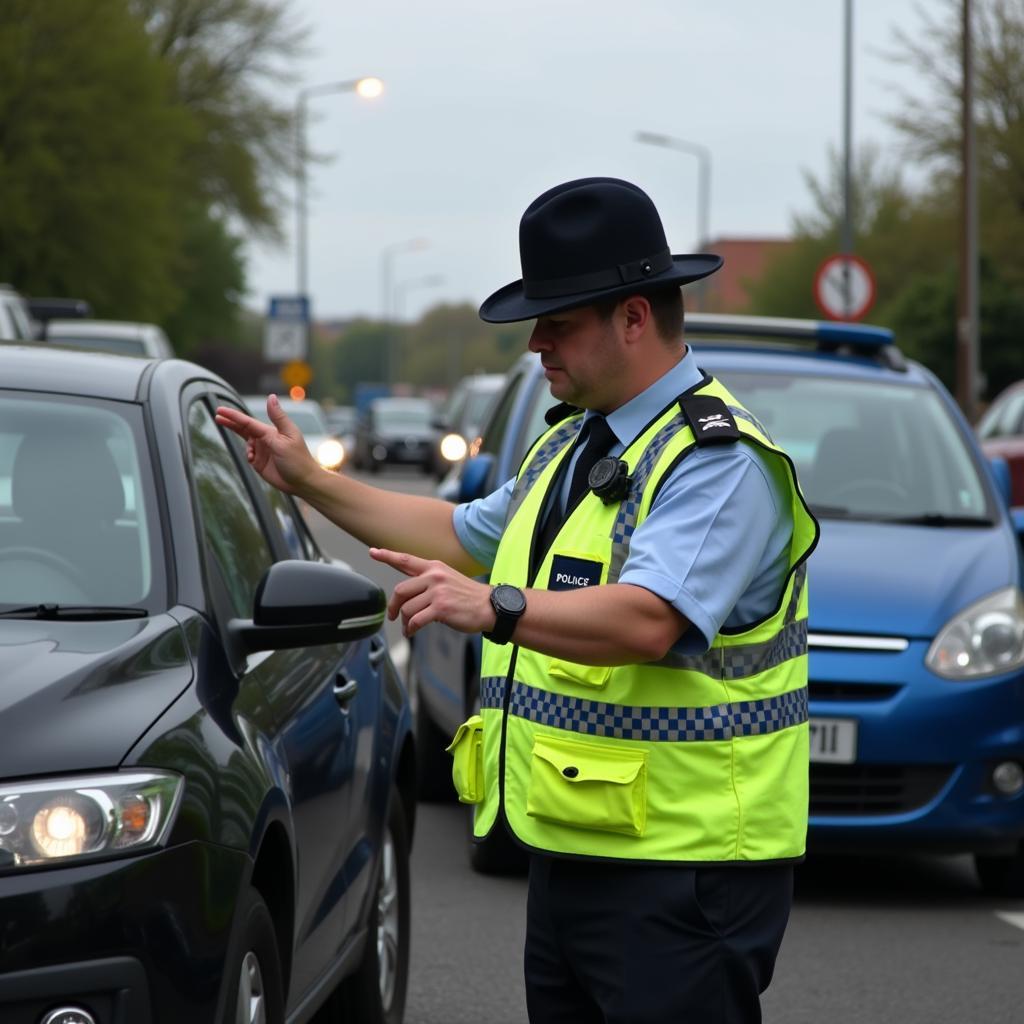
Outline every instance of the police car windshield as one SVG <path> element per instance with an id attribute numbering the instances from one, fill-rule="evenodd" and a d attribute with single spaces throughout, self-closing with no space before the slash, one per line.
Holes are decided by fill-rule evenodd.
<path id="1" fill-rule="evenodd" d="M 716 375 L 759 420 L 770 435 L 793 459 L 807 500 L 821 517 L 894 520 L 939 526 L 991 523 L 986 494 L 972 456 L 939 396 L 928 388 L 814 376 L 795 376 L 728 371 Z"/>

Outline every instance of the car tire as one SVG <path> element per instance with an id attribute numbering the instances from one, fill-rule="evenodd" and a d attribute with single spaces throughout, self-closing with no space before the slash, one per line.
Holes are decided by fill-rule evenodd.
<path id="1" fill-rule="evenodd" d="M 509 834 L 501 822 L 496 822 L 486 839 L 475 840 L 473 836 L 473 818 L 474 808 L 470 807 L 466 817 L 470 865 L 473 871 L 479 874 L 497 876 L 521 876 L 527 873 L 529 863 L 528 854 Z"/>
<path id="2" fill-rule="evenodd" d="M 1015 854 L 999 856 L 976 855 L 974 859 L 976 872 L 983 891 L 988 895 L 1002 897 L 1024 897 L 1024 843 Z"/>
<path id="3" fill-rule="evenodd" d="M 449 740 L 445 733 L 435 724 L 425 706 L 422 693 L 422 684 L 416 671 L 414 653 L 410 650 L 407 680 L 409 693 L 414 695 L 414 726 L 417 767 L 417 799 L 426 802 L 449 803 L 455 800 L 455 794 L 451 774 L 451 759 L 446 750 Z"/>
<path id="4" fill-rule="evenodd" d="M 374 896 L 367 926 L 366 946 L 362 961 L 356 972 L 341 984 L 315 1020 L 328 1024 L 401 1024 L 404 1014 L 407 991 L 410 943 L 410 904 L 411 900 L 408 835 L 403 805 L 398 790 L 392 787 L 386 828 L 383 836 Z"/>
<path id="5" fill-rule="evenodd" d="M 281 964 L 273 921 L 266 904 L 259 892 L 250 886 L 243 894 L 238 907 L 238 937 L 224 977 L 229 979 L 223 1024 L 255 1024 L 259 1020 L 269 1024 L 284 1024 L 284 994 Z"/>

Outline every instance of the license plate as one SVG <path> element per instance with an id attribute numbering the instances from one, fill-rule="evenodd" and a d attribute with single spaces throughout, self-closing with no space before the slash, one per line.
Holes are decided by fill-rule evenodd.
<path id="1" fill-rule="evenodd" d="M 814 717 L 810 721 L 810 758 L 812 762 L 851 763 L 856 762 L 857 730 L 858 720 Z"/>

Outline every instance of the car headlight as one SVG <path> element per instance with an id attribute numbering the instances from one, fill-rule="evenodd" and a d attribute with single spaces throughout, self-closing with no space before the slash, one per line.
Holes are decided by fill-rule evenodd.
<path id="1" fill-rule="evenodd" d="M 175 815 L 183 786 L 182 776 L 165 772 L 139 771 L 0 785 L 0 870 L 38 865 L 75 858 L 104 856 L 136 851 L 162 845 Z"/>
<path id="2" fill-rule="evenodd" d="M 315 455 L 317 462 L 324 468 L 328 470 L 335 470 L 339 468 L 345 459 L 345 452 L 341 443 L 335 440 L 325 440 L 318 445 Z"/>
<path id="3" fill-rule="evenodd" d="M 1007 587 L 973 604 L 959 613 L 942 628 L 931 645 L 925 660 L 926 666 L 939 675 L 949 679 L 966 680 L 1013 671 L 1024 665 L 1024 596 L 1017 587 Z"/>
<path id="4" fill-rule="evenodd" d="M 464 458 L 467 452 L 468 447 L 465 439 L 459 433 L 450 433 L 443 438 L 440 443 L 440 452 L 445 459 L 452 462 L 457 462 Z"/>

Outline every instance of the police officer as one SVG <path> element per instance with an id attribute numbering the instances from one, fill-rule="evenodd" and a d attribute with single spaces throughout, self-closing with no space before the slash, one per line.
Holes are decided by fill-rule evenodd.
<path id="1" fill-rule="evenodd" d="M 557 405 L 515 478 L 482 500 L 455 507 L 431 498 L 395 495 L 319 469 L 273 395 L 267 400 L 272 427 L 225 407 L 217 419 L 244 437 L 250 462 L 270 483 L 296 494 L 371 547 L 372 556 L 406 574 L 388 603 L 409 637 L 432 620 L 484 636 L 480 713 L 460 728 L 452 747 L 459 798 L 476 803 L 476 837 L 504 827 L 531 852 L 525 959 L 527 1001 L 531 1024 L 610 1024 L 756 1022 L 788 918 L 794 863 L 803 857 L 807 815 L 806 560 L 817 539 L 817 526 L 802 499 L 790 461 L 723 385 L 701 371 L 683 338 L 682 284 L 706 277 L 722 264 L 712 255 L 671 255 L 656 208 L 644 191 L 620 179 L 588 178 L 559 185 L 534 200 L 520 220 L 522 278 L 489 296 L 479 314 L 489 322 L 536 321 L 528 347 L 539 355 Z M 491 586 L 471 578 L 489 569 Z"/>

